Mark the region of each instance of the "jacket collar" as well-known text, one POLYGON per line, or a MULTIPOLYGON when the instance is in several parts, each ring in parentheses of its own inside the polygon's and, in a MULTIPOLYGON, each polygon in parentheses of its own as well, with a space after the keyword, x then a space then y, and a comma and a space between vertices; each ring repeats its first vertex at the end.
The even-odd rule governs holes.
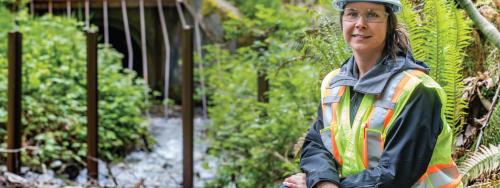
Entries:
POLYGON ((366 94, 378 95, 381 94, 387 83, 394 75, 400 72, 411 69, 417 69, 428 73, 429 69, 427 65, 419 61, 414 60, 411 51, 405 54, 399 50, 396 59, 386 56, 378 61, 374 67, 370 70, 360 79, 358 79, 358 69, 353 56, 350 57, 341 67, 340 73, 331 80, 329 88, 331 88, 343 85, 352 87, 354 91, 366 94))

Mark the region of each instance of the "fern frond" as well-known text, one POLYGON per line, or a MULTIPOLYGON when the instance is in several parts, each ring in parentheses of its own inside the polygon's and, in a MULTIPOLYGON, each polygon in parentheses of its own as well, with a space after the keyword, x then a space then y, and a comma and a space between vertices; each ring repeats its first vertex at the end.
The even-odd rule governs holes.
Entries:
POLYGON ((466 187, 471 188, 490 188, 499 187, 500 185, 500 179, 494 179, 490 181, 485 183, 476 184, 468 186, 466 187))
POLYGON ((408 0, 402 0, 401 2, 403 6, 402 12, 399 15, 399 20, 405 25, 407 30, 409 33, 409 38, 413 53, 414 57, 421 60, 424 59, 426 52, 424 49, 419 47, 425 44, 425 39, 426 31, 421 27, 422 21, 419 14, 413 10, 414 5, 408 0))
POLYGON ((443 88, 447 95, 447 99, 445 113, 449 124, 456 133, 462 130, 461 129, 463 124, 462 117, 466 114, 464 109, 468 106, 466 102, 461 96, 464 89, 463 77, 461 73, 463 65, 464 53, 464 48, 470 43, 471 39, 470 35, 472 31, 471 22, 465 18, 462 11, 456 8, 456 5, 454 1, 447 1, 446 7, 449 27, 447 33, 448 46, 444 49, 445 60, 444 64, 445 68, 443 76, 443 82, 447 83, 443 88))
POLYGON ((424 51, 428 52, 424 61, 430 65, 431 69, 430 75, 439 83, 443 86, 449 84, 443 81, 444 76, 443 74, 447 67, 445 65, 445 51, 444 51, 448 44, 448 39, 447 41, 448 34, 447 32, 449 29, 448 19, 445 3, 443 0, 431 0, 425 1, 424 10, 424 14, 425 16, 422 22, 423 22, 422 29, 427 30, 426 40, 425 38, 426 43, 422 46, 424 51))
POLYGON ((500 145, 495 146, 491 145, 488 147, 482 145, 478 151, 476 152, 465 161, 462 164, 459 168, 459 170, 462 175, 462 182, 467 183, 484 174, 488 174, 500 169, 500 145))

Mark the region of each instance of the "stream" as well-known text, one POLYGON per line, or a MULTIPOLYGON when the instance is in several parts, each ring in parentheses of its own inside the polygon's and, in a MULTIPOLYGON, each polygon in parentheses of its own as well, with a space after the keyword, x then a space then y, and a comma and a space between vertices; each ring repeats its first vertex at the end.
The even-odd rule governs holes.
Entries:
MULTIPOLYGON (((151 146, 152 152, 142 151, 131 152, 122 162, 107 165, 101 161, 99 163, 99 185, 106 187, 134 187, 137 185, 143 185, 140 187, 160 187, 171 188, 182 187, 182 121, 180 117, 174 117, 167 119, 160 117, 154 117, 149 119, 150 125, 150 131, 157 141, 155 145, 151 146), (110 169, 112 175, 107 171, 110 169)), ((217 159, 206 154, 207 146, 204 133, 206 129, 210 125, 210 121, 202 118, 194 118, 194 154, 193 158, 194 164, 194 187, 203 187, 206 183, 214 178, 217 159)), ((25 172, 24 178, 30 182, 36 182, 36 185, 52 185, 59 186, 63 185, 82 186, 87 185, 87 169, 82 169, 74 182, 64 181, 55 177, 54 172, 49 170, 43 174, 38 174, 23 168, 25 172)), ((1 166, 0 171, 6 171, 5 166, 1 166)))

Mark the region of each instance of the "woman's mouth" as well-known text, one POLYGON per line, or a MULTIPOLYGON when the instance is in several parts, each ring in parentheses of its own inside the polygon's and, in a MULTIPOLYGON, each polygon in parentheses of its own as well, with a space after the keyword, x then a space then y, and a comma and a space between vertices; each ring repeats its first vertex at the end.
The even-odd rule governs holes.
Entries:
POLYGON ((354 34, 353 33, 352 37, 358 39, 366 39, 372 37, 367 35, 354 34))

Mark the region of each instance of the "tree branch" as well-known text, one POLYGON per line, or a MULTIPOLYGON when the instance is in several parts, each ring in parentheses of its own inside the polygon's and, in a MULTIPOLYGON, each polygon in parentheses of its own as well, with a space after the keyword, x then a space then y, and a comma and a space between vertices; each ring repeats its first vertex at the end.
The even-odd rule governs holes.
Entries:
POLYGON ((492 43, 499 49, 500 49, 500 33, 493 24, 492 24, 485 19, 478 11, 470 0, 458 0, 458 1, 465 9, 467 13, 481 32, 485 35, 488 40, 492 43))
POLYGON ((500 93, 500 78, 497 82, 497 88, 495 94, 493 98, 491 107, 490 107, 488 112, 486 118, 485 122, 480 129, 480 134, 479 134, 477 142, 476 143, 475 150, 476 152, 479 147, 480 143, 482 139, 483 131, 487 127, 493 112, 494 112, 500 93))

